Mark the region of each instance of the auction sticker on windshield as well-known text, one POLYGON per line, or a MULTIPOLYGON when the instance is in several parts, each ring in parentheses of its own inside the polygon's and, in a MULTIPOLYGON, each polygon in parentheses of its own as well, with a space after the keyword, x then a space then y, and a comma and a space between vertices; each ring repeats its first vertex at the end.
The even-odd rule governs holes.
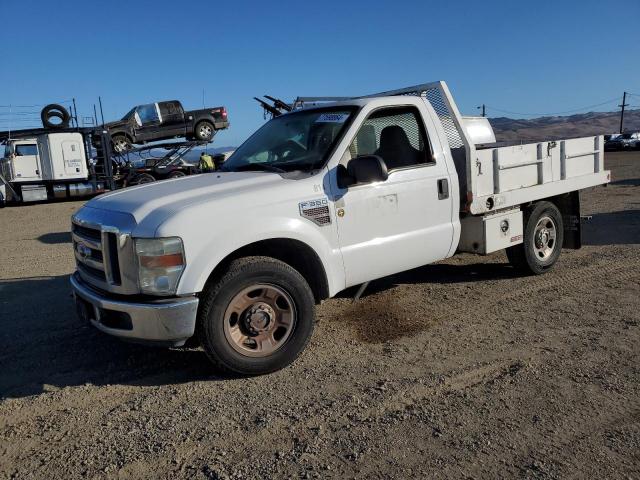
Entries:
POLYGON ((320 115, 316 121, 316 123, 328 122, 335 123, 344 123, 347 119, 349 117, 349 113, 325 113, 320 115))

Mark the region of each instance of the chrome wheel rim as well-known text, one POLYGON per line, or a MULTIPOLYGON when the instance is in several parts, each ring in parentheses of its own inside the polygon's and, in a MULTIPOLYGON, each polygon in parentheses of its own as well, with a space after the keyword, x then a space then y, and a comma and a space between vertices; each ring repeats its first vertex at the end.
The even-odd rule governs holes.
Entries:
POLYGON ((208 138, 212 135, 212 130, 210 126, 205 124, 206 125, 201 125, 199 128, 199 133, 202 138, 208 138))
POLYGON ((128 144, 125 140, 119 139, 114 142, 114 150, 117 152, 122 152, 128 149, 128 144))
POLYGON ((256 284, 242 290, 233 297, 226 309, 224 316, 224 334, 231 347, 240 354, 251 357, 266 357, 271 355, 282 347, 290 337, 296 325, 297 317, 294 303, 290 295, 279 287, 269 284, 256 284))
POLYGON ((556 225, 553 219, 547 215, 539 219, 535 228, 533 240, 533 247, 535 255, 538 259, 543 261, 549 259, 553 253, 556 247, 557 229, 556 225))

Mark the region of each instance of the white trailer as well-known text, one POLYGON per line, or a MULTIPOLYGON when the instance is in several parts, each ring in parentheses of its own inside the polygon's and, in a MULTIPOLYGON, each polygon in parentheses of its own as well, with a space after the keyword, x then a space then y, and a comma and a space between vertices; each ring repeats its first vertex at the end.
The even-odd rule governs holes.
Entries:
POLYGON ((86 152, 83 136, 78 132, 46 133, 27 138, 10 139, 6 141, 4 155, 0 162, 0 203, 9 202, 25 202, 42 201, 55 198, 78 197, 94 193, 94 185, 88 181, 89 177, 86 152))
POLYGON ((356 98, 304 98, 295 102, 300 108, 272 119, 235 151, 219 172, 140 186, 105 195, 89 202, 72 217, 73 245, 78 270, 70 279, 81 317, 106 333, 133 341, 180 345, 192 337, 200 342, 216 366, 246 375, 270 372, 291 363, 307 344, 314 326, 314 304, 352 286, 450 257, 461 250, 485 255, 504 248, 512 265, 525 274, 544 274, 555 265, 563 248, 580 248, 580 189, 608 183, 611 175, 603 167, 603 136, 495 148, 488 144, 495 138, 486 120, 462 118, 444 81, 356 98))

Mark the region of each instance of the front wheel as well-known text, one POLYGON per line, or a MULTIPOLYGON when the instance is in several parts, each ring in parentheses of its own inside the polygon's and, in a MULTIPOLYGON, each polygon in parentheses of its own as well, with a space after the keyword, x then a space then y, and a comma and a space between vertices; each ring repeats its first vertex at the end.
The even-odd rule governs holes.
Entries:
POLYGON ((207 121, 200 121, 196 126, 194 133, 196 139, 202 141, 207 141, 212 139, 214 134, 214 128, 213 124, 207 121))
POLYGON ((293 362, 309 342, 314 327, 315 303, 311 289, 302 275, 286 263, 267 257, 248 257, 233 261, 223 275, 207 287, 203 293, 198 318, 198 335, 208 357, 219 369, 246 375, 266 374, 283 368, 293 362))
POLYGON ((122 153, 132 148, 131 142, 126 136, 122 135, 114 135, 112 139, 113 150, 117 153, 122 153))
POLYGON ((537 275, 544 273, 552 268, 559 258, 563 243, 563 223, 561 213, 553 203, 543 201, 536 203, 532 210, 524 213, 524 236, 522 244, 511 247, 506 250, 507 257, 512 265, 524 273, 537 275))
POLYGON ((133 185, 140 185, 155 182, 156 180, 157 179, 150 174, 146 173, 142 173, 134 177, 134 178, 131 183, 133 185))

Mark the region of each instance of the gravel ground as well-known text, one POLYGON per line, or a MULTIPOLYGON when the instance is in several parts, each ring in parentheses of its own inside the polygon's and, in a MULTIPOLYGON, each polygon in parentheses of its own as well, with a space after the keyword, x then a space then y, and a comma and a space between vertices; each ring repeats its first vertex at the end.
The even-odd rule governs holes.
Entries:
POLYGON ((375 282, 361 300, 354 304, 347 295, 324 302, 318 309, 318 324, 309 348, 293 366, 274 374, 256 378, 218 377, 201 350, 156 349, 120 343, 75 319, 67 278, 73 270, 68 219, 81 201, 0 209, 0 305, 0 477, 5 478, 491 478, 640 478, 640 154, 636 153, 607 154, 606 164, 613 172, 614 184, 583 193, 583 214, 593 216, 584 228, 585 247, 578 251, 565 250, 555 270, 541 277, 517 277, 501 253, 484 257, 464 255, 375 282))

